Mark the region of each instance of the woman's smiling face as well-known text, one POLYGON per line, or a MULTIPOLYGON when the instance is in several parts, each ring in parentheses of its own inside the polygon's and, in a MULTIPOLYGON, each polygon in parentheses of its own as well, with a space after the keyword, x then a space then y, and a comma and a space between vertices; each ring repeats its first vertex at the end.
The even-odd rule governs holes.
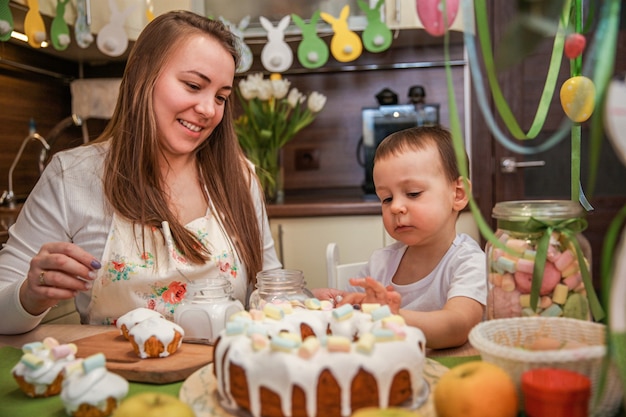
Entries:
POLYGON ((160 144, 165 155, 171 157, 190 155, 209 137, 215 128, 222 120, 227 100, 232 92, 235 69, 235 62, 230 53, 216 40, 208 35, 198 34, 186 39, 174 50, 158 78, 154 88, 153 103, 160 144))

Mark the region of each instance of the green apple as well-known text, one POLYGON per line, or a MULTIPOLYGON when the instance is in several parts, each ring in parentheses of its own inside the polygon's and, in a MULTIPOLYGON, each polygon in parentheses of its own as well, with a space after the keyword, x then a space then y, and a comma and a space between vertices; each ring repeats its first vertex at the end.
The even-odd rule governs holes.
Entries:
POLYGON ((142 392, 134 395, 125 399, 115 411, 112 417, 161 417, 165 416, 170 417, 195 417, 195 414, 191 407, 176 397, 170 394, 153 392, 142 392))

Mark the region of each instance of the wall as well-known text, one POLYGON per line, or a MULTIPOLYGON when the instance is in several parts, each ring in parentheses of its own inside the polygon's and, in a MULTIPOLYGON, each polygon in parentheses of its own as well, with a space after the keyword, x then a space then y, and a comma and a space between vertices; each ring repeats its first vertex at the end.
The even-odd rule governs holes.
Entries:
MULTIPOLYGON (((407 94, 409 87, 418 84, 425 86, 428 102, 441 103, 441 122, 447 125, 448 115, 443 57, 442 38, 434 38, 419 30, 402 30, 390 49, 377 55, 364 51, 359 59, 347 64, 338 63, 331 58, 323 70, 315 71, 304 70, 296 63, 284 76, 290 80, 293 86, 304 92, 319 91, 328 97, 327 105, 314 122, 297 135, 284 151, 286 190, 319 189, 345 187, 360 187, 364 177, 364 171, 357 161, 356 152, 361 133, 361 107, 378 105, 374 96, 386 86, 398 94, 400 103, 408 103, 407 94), (319 150, 320 170, 297 171, 294 164, 295 152, 301 148, 319 150)), ((61 120, 71 114, 71 100, 68 81, 17 69, 6 65, 0 59, 0 85, 11 93, 0 95, 0 106, 11 111, 0 117, 0 143, 4 152, 0 156, 0 187, 6 190, 8 170, 21 142, 28 133, 28 119, 34 116, 38 129, 44 136, 61 120)), ((9 43, 2 43, 2 58, 11 57, 11 61, 26 62, 40 68, 52 68, 76 78, 80 69, 85 78, 121 76, 124 63, 113 63, 108 65, 78 64, 9 43)), ((27 148, 14 176, 16 194, 27 194, 38 177, 37 160, 40 146, 34 143, 27 148)), ((452 57, 456 63, 453 74, 460 112, 464 115, 463 96, 464 69, 463 50, 459 35, 453 36, 452 57)), ((82 143, 80 128, 71 128, 64 132, 63 137, 55 142, 53 152, 82 143)), ((263 71, 260 59, 263 39, 250 39, 254 55, 254 64, 250 72, 263 71)), ((95 137, 104 125, 103 121, 88 120, 90 137, 95 137)), ((295 52, 299 42, 289 41, 295 52)))

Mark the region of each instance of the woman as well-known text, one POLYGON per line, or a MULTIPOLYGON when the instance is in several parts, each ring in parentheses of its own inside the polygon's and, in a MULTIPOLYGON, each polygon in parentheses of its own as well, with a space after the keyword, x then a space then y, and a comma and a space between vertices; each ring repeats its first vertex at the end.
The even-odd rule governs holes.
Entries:
POLYGON ((0 334, 23 333, 37 326, 48 310, 62 300, 74 297, 83 324, 112 324, 119 316, 136 307, 152 308, 171 318, 177 305, 184 296, 187 282, 199 278, 222 276, 231 279, 235 296, 245 303, 259 270, 280 268, 258 184, 253 169, 242 153, 234 133, 232 101, 234 73, 238 60, 237 39, 220 23, 183 10, 158 16, 140 34, 128 59, 116 107, 110 123, 95 143, 56 154, 30 195, 10 233, 10 238, 0 254, 0 307, 4 319, 0 323, 0 334))

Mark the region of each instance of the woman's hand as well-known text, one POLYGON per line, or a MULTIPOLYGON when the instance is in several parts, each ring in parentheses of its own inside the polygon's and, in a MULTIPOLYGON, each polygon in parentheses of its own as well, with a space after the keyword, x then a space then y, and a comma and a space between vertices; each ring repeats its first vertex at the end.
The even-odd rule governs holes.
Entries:
POLYGON ((39 315, 62 300, 73 298, 80 291, 88 291, 92 286, 92 282, 96 277, 96 272, 102 265, 90 254, 74 244, 65 242, 45 243, 38 253, 31 259, 30 266, 26 279, 20 289, 20 300, 25 310, 34 315, 39 315))
POLYGON ((400 294, 393 290, 393 287, 389 286, 385 288, 381 283, 370 277, 364 278, 351 278, 349 281, 351 285, 361 287, 365 289, 365 293, 344 293, 343 298, 339 304, 339 305, 350 304, 377 303, 383 305, 389 305, 390 309, 393 314, 399 314, 401 302, 401 298, 400 294))
POLYGON ((330 301, 335 305, 343 299, 343 295, 347 292, 337 289, 331 288, 317 288, 311 290, 313 294, 317 299, 322 300, 326 300, 330 301))

